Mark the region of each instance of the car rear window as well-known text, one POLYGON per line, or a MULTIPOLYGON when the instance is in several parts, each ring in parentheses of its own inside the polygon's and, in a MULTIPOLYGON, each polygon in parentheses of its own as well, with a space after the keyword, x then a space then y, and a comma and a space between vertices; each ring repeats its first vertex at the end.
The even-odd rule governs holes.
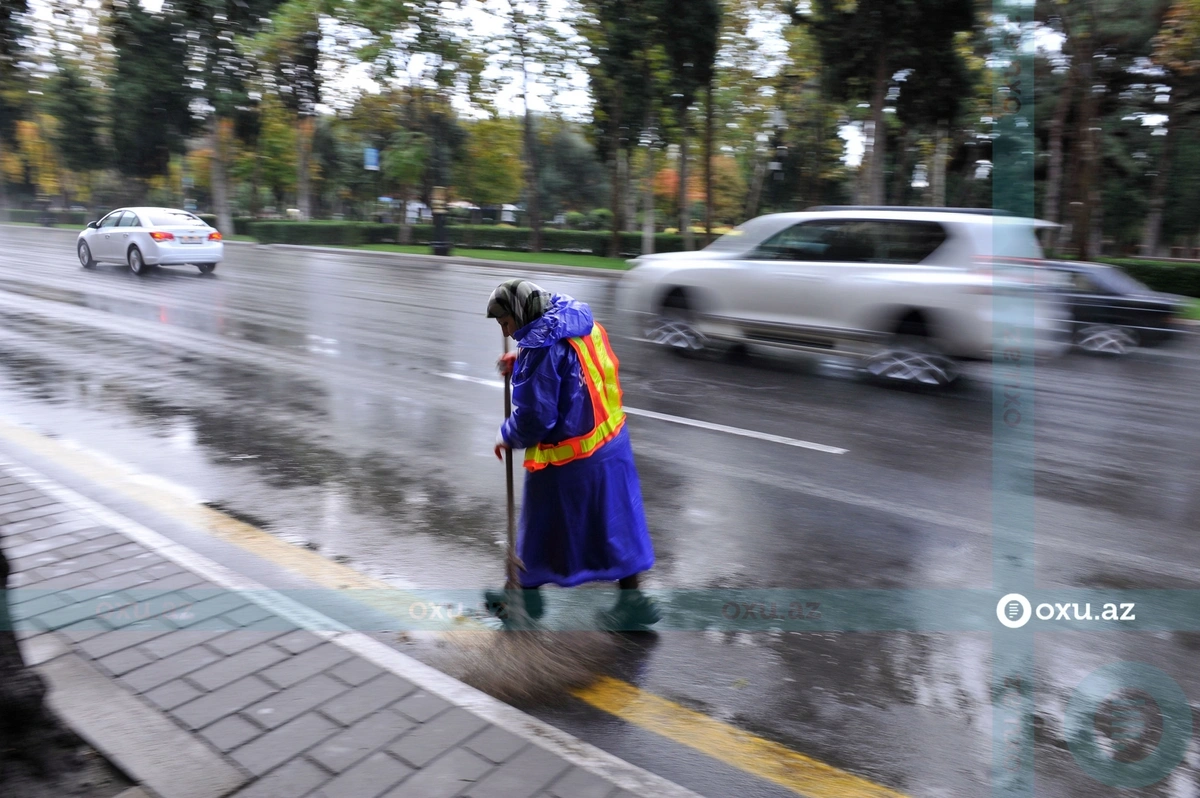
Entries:
POLYGON ((160 210, 158 211, 151 211, 146 214, 151 225, 161 226, 178 225, 189 225, 196 226, 205 224, 205 222, 192 214, 182 211, 174 211, 160 210))

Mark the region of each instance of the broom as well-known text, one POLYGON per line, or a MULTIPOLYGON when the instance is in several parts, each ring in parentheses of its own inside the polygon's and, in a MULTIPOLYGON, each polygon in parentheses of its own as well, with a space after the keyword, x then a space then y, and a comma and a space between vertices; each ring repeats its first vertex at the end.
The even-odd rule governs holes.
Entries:
MULTIPOLYGON (((570 690, 588 685, 615 663, 622 646, 617 636, 597 631, 550 631, 529 616, 520 584, 520 574, 524 566, 517 552, 513 453, 507 448, 505 455, 507 496, 506 607, 503 630, 481 633, 458 633, 455 638, 461 648, 468 650, 467 665, 460 678, 465 682, 502 700, 520 704, 542 703, 565 698, 570 690)), ((505 375, 505 416, 512 416, 511 376, 505 375)), ((504 353, 508 353, 508 339, 504 337, 504 353)))

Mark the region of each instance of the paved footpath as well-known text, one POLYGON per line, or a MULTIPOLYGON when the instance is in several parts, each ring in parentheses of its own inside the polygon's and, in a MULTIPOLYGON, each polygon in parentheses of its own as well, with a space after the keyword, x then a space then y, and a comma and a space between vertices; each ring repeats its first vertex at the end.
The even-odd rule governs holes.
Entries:
POLYGON ((161 798, 377 798, 450 798, 631 798, 635 796, 684 796, 692 794, 486 696, 361 633, 354 632, 171 541, 17 465, 0 463, 0 540, 13 567, 9 596, 25 656, 49 682, 51 706, 91 743, 138 782, 146 795, 161 798))

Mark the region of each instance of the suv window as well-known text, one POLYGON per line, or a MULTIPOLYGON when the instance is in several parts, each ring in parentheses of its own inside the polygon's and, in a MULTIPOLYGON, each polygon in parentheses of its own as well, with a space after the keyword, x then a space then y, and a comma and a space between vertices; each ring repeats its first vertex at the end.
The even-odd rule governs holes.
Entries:
POLYGON ((903 264, 915 264, 923 262, 938 249, 947 238, 946 230, 936 222, 897 220, 889 221, 870 222, 875 228, 877 249, 875 262, 903 264))
POLYGON ((770 238, 758 247, 755 253, 756 257, 767 259, 805 261, 821 261, 835 259, 831 253, 835 243, 845 237, 841 233, 848 223, 840 221, 806 221, 792 226, 770 238))
POLYGON ((829 220, 802 222, 774 236, 759 247, 757 254, 761 258, 803 261, 830 261, 846 263, 880 263, 913 264, 923 262, 947 239, 944 227, 935 222, 896 220, 829 220))
POLYGON ((99 227, 104 228, 115 227, 123 213, 122 211, 118 211, 109 214, 109 215, 100 221, 99 227))
POLYGON ((126 211, 117 226, 120 227, 135 227, 139 225, 139 221, 137 215, 130 211, 126 211))

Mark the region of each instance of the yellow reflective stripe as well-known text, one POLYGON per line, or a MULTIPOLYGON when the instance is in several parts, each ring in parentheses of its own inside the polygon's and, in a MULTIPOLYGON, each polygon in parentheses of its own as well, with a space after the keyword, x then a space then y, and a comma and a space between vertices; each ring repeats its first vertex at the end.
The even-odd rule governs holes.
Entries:
POLYGON ((602 400, 610 413, 620 408, 621 398, 616 366, 610 350, 605 344, 604 336, 600 325, 595 324, 592 334, 592 338, 596 352, 600 360, 599 366, 603 369, 604 377, 600 383, 602 400))
MULTIPOLYGON (((598 366, 593 360, 587 347, 582 343, 582 339, 572 339, 571 342, 595 390, 593 395, 598 394, 603 398, 604 390, 604 379, 598 366)), ((593 332, 593 343, 595 340, 595 326, 593 332)))
POLYGON ((601 416, 595 419, 596 426, 590 433, 556 445, 542 444, 526 450, 525 467, 569 462, 579 456, 589 454, 601 445, 621 427, 625 419, 625 414, 621 407, 616 364, 605 342, 602 328, 596 323, 589 337, 596 354, 595 358, 583 337, 568 340, 580 360, 582 371, 589 383, 589 397, 592 401, 594 415, 601 416))

